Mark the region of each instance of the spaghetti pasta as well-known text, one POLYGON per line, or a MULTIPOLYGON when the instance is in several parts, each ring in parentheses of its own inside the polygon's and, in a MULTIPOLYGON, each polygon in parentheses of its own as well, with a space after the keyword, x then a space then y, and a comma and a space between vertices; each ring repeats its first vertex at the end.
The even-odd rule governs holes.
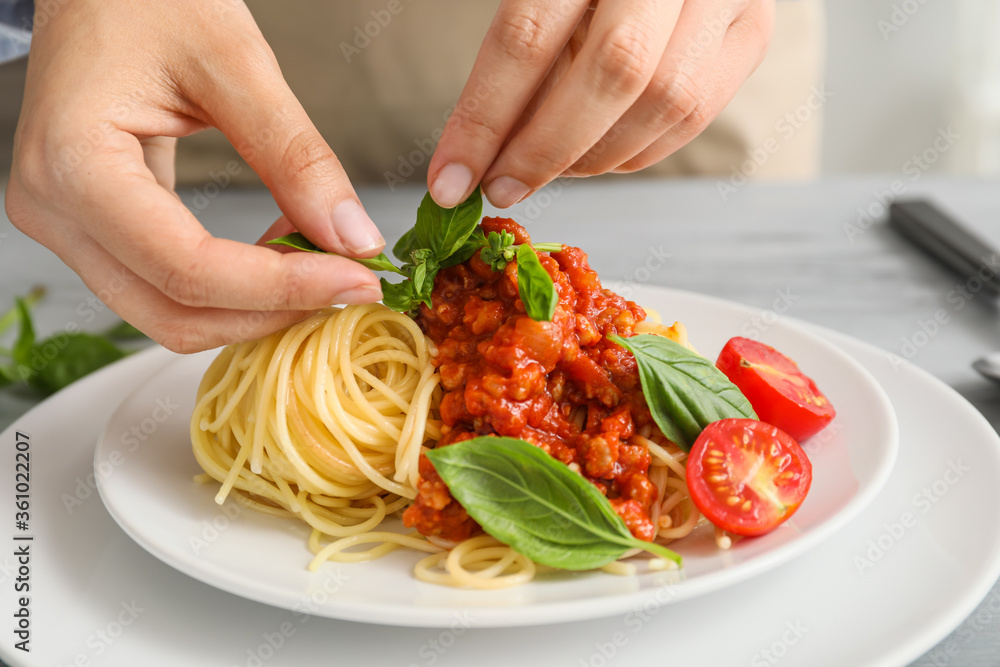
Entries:
MULTIPOLYGON (((540 323, 520 313, 515 274, 492 269, 475 255, 467 262, 441 271, 434 286, 434 308, 422 310, 417 320, 379 304, 328 308, 298 324, 260 340, 227 346, 211 364, 199 387, 190 429, 194 453, 206 476, 220 483, 216 503, 231 497, 240 504, 271 515, 297 518, 309 526, 310 571, 329 561, 362 563, 401 547, 429 553, 414 566, 417 578, 431 583, 489 589, 521 585, 545 568, 485 533, 455 501, 422 452, 482 434, 510 434, 532 442, 598 487, 635 537, 664 544, 688 535, 703 519, 687 493, 684 451, 663 436, 643 402, 634 363, 605 337, 613 333, 652 333, 691 347, 684 327, 646 320, 643 309, 602 288, 582 252, 565 246, 558 259, 541 258, 569 297, 551 321, 540 323), (393 532, 383 521, 398 514, 411 533, 393 532)), ((517 242, 528 242, 523 230, 511 221, 493 219, 483 227, 507 226, 517 242)), ((600 568, 617 575, 637 572, 633 563, 611 562, 600 568)), ((729 538, 717 534, 716 543, 723 547, 729 538)), ((651 567, 673 566, 654 558, 651 567)))
POLYGON ((425 438, 439 436, 439 425, 430 415, 438 381, 423 334, 411 318, 378 304, 327 309, 288 329, 257 341, 226 347, 209 368, 200 385, 190 428, 195 458, 208 475, 222 484, 215 500, 221 504, 232 493, 240 503, 274 514, 298 516, 319 534, 337 538, 355 536, 371 531, 387 516, 403 508, 416 495, 417 463, 425 438))

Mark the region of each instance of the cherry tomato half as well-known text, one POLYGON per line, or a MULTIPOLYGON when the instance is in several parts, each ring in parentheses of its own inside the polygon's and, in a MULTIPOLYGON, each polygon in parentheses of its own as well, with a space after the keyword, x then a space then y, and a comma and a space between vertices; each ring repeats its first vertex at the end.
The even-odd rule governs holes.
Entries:
POLYGON ((812 479, 810 462, 801 447, 787 434, 772 425, 752 419, 726 419, 709 424, 702 432, 692 447, 686 466, 688 487, 692 501, 705 517, 714 524, 733 534, 751 536, 767 533, 789 518, 798 508, 808 492, 812 479))
POLYGON ((836 415, 835 409, 811 378, 802 373, 795 362, 768 345, 742 337, 734 337, 726 344, 719 356, 716 365, 742 392, 750 402, 760 420, 776 426, 801 442, 823 429, 836 415))

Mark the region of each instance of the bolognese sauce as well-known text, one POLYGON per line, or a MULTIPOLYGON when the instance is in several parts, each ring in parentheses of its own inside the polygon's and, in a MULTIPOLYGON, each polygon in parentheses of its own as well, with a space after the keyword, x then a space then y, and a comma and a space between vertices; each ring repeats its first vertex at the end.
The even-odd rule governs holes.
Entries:
MULTIPOLYGON (((540 262, 553 280, 560 299, 552 321, 536 321, 527 315, 519 297, 516 261, 497 272, 476 253, 467 262, 439 271, 429 307, 422 305, 417 320, 437 348, 433 363, 439 367, 443 392, 440 408, 443 436, 437 447, 484 435, 494 434, 527 440, 580 473, 605 495, 635 537, 651 542, 657 532, 649 514, 658 494, 649 477, 650 453, 634 439, 639 430, 653 422, 643 396, 636 362, 630 353, 607 339, 607 335, 632 336, 636 324, 647 317, 641 307, 602 287, 584 252, 565 245, 559 253, 539 253, 540 262)), ((418 496, 403 516, 404 523, 424 535, 458 542, 482 531, 452 496, 426 456, 420 458, 418 496)), ((487 217, 481 222, 484 233, 507 231, 517 244, 531 243, 526 230, 511 219, 487 217)))

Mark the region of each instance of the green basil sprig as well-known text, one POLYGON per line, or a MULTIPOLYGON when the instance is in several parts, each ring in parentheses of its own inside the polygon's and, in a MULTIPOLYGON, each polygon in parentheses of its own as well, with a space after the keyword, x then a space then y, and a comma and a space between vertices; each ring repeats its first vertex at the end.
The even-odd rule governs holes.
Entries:
MULTIPOLYGON (((481 258, 485 263, 490 264, 493 271, 502 271, 507 263, 514 260, 520 246, 514 243, 515 237, 504 229, 499 232, 491 232, 486 238, 485 246, 482 250, 481 258)), ((547 252, 560 252, 563 248, 562 244, 554 243, 538 243, 532 245, 536 251, 547 252)))
POLYGON ((492 232, 486 237, 487 245, 482 249, 481 258, 483 262, 489 264, 494 271, 502 271, 508 263, 514 259, 517 247, 514 243, 515 237, 504 229, 499 232, 492 232))
POLYGON ((489 534, 535 562, 562 569, 579 570, 596 568, 617 559, 629 549, 638 548, 681 564, 681 556, 663 546, 635 538, 604 496, 587 480, 538 448, 522 440, 502 437, 481 437, 430 450, 427 455, 454 497, 489 534))
POLYGON ((664 337, 653 335, 638 335, 625 339, 611 334, 608 339, 622 346, 632 353, 637 361, 644 396, 654 420, 664 435, 687 452, 706 425, 719 420, 729 418, 758 418, 749 402, 738 388, 707 359, 664 337))
MULTIPOLYGON (((399 312, 413 312, 422 303, 430 306, 435 277, 440 269, 466 260, 478 249, 486 244, 485 237, 477 228, 482 212, 482 191, 478 187, 466 200, 454 208, 446 209, 436 204, 427 192, 418 208, 416 224, 400 238, 393 248, 393 254, 403 265, 397 268, 384 252, 373 258, 351 258, 372 270, 387 271, 401 275, 408 279, 398 283, 390 283, 384 278, 380 278, 383 294, 383 303, 388 307, 399 312)), ((324 252, 298 232, 267 242, 276 245, 282 245, 312 252, 324 252)))
MULTIPOLYGON (((519 275, 526 275, 527 287, 519 277, 519 292, 529 315, 535 319, 551 320, 558 297, 551 279, 541 266, 534 252, 520 253, 522 246, 514 245, 514 236, 507 232, 491 232, 487 238, 478 226, 482 213, 482 192, 478 188, 464 202, 451 209, 442 208, 434 202, 429 193, 425 195, 418 209, 416 224, 398 240, 391 252, 403 266, 397 268, 385 253, 373 258, 351 258, 370 269, 397 273, 407 279, 399 283, 391 283, 384 278, 380 279, 383 293, 383 303, 392 310, 412 313, 423 303, 430 307, 435 277, 440 269, 460 264, 482 248, 485 260, 496 270, 500 270, 517 256, 519 275)), ((311 252, 327 253, 296 232, 267 242, 311 252)), ((536 244, 535 249, 552 252, 561 250, 562 244, 536 244)))

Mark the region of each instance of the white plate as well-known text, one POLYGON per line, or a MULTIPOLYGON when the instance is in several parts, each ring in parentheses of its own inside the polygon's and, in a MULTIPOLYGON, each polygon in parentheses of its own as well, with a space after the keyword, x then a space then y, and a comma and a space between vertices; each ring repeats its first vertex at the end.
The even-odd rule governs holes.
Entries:
MULTIPOLYGON (((893 368, 885 352, 828 330, 810 328, 866 366, 889 394, 899 420, 901 445, 896 465, 882 492, 854 521, 807 555, 738 585, 679 604, 649 604, 616 617, 536 628, 466 629, 473 619, 460 613, 447 630, 386 627, 311 617, 248 601, 204 585, 151 557, 119 529, 96 496, 92 475, 94 440, 120 401, 175 357, 157 349, 122 361, 68 388, 22 417, 0 436, 4 468, 13 471, 13 448, 18 430, 32 436, 32 466, 31 653, 18 652, 8 629, 0 639, 0 658, 14 667, 90 664, 105 667, 212 667, 225 666, 304 667, 333 664, 395 667, 412 665, 505 667, 509 664, 567 666, 607 664, 622 667, 670 664, 712 667, 769 663, 762 651, 781 653, 781 667, 876 667, 905 665, 932 647, 976 608, 1000 574, 1000 533, 982 527, 1000 525, 1000 439, 979 413, 949 387, 909 364, 893 368), (972 468, 925 513, 914 504, 915 497, 945 478, 951 461, 972 468), (890 548, 870 567, 859 573, 857 562, 880 540, 890 548), (897 539, 890 532, 907 512, 918 520, 897 539)), ((0 618, 11 619, 17 604, 12 540, 0 554, 0 618)), ((949 665, 968 664, 966 638, 978 631, 970 624, 956 635, 959 656, 942 656, 949 665)), ((14 475, 0 475, 0 500, 14 497, 14 475)), ((111 474, 129 475, 130 457, 111 474)))
MULTIPOLYGON (((731 551, 718 551, 710 530, 701 530, 672 546, 686 559, 682 580, 668 573, 648 573, 634 577, 620 577, 598 572, 545 576, 523 587, 501 591, 456 590, 417 581, 411 571, 422 553, 402 550, 368 564, 325 565, 315 574, 304 569, 311 557, 306 545, 307 525, 242 510, 233 501, 221 508, 213 502, 219 485, 193 482, 199 469, 190 451, 189 422, 197 386, 214 353, 175 359, 130 395, 111 417, 95 453, 98 487, 107 509, 125 531, 152 554, 186 574, 237 595, 287 609, 298 609, 323 582, 336 581, 337 592, 309 605, 313 614, 348 620, 410 626, 450 627, 458 613, 467 612, 476 627, 522 626, 595 618, 624 612, 650 599, 677 601, 726 587, 790 560, 827 537, 859 513, 871 501, 887 479, 896 456, 898 441, 894 412, 883 391, 862 366, 831 345, 793 325, 778 322, 761 338, 791 356, 822 387, 839 412, 829 430, 806 445, 815 471, 811 492, 793 519, 765 537, 738 541, 731 551), (101 474, 128 458, 128 474, 101 474), (138 448, 137 436, 148 430, 148 440, 138 448), (164 396, 171 397, 170 413, 165 415, 164 396)), ((687 325, 694 345, 714 359, 728 338, 743 331, 752 314, 745 308, 696 296, 649 290, 638 300, 687 325)))

